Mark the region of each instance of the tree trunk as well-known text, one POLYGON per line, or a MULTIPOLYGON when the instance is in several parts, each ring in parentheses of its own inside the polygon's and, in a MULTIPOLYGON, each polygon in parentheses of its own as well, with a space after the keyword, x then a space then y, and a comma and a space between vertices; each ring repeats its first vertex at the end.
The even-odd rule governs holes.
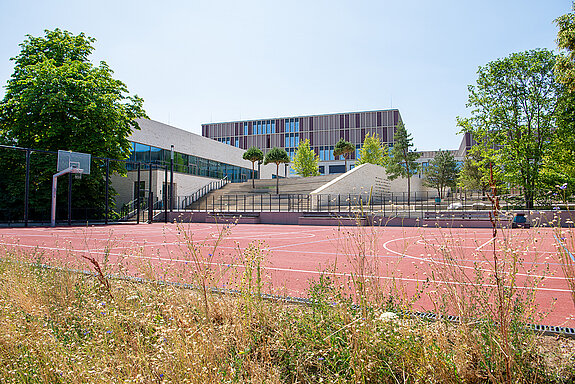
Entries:
POLYGON ((524 194, 526 209, 533 209, 534 205, 534 195, 533 191, 532 191, 525 189, 524 194))
POLYGON ((407 179, 408 185, 408 200, 407 198, 408 206, 408 211, 410 207, 410 179, 409 175, 407 179))
POLYGON ((252 188, 255 189, 255 162, 252 162, 252 188))
POLYGON ((276 163, 276 194, 279 194, 279 163, 276 163))

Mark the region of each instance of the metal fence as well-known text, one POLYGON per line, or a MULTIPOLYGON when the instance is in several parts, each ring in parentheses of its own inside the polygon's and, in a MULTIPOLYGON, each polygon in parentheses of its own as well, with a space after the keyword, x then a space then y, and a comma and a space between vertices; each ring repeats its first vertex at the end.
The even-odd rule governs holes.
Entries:
MULTIPOLYGON (((187 206, 183 206, 180 210, 189 211, 228 212, 319 212, 350 213, 365 212, 376 213, 387 216, 431 218, 447 215, 464 219, 472 219, 482 217, 488 217, 492 207, 488 197, 479 192, 471 193, 451 194, 445 198, 437 198, 435 194, 427 192, 415 192, 409 195, 405 193, 343 194, 232 194, 209 195, 187 206)), ((518 196, 510 195, 500 197, 501 210, 515 210, 523 207, 518 196)), ((548 207, 541 205, 542 209, 548 207)))
MULTIPOLYGON (((442 199, 435 198, 435 194, 426 192, 406 193, 320 194, 259 194, 255 193, 239 195, 212 193, 226 184, 227 180, 217 180, 190 195, 171 198, 172 194, 165 190, 173 178, 167 166, 110 159, 92 156, 90 175, 83 175, 79 180, 70 174, 58 185, 56 217, 59 224, 84 223, 107 223, 122 220, 144 221, 153 222, 158 216, 165 220, 169 216, 160 214, 169 210, 228 212, 368 212, 376 212, 386 216, 415 217, 435 217, 446 215, 464 218, 486 217, 491 206, 487 197, 480 193, 454 193, 442 199), (133 191, 128 192, 136 199, 120 207, 115 205, 115 192, 109 176, 113 173, 125 171, 128 167, 138 174, 133 191), (160 179, 164 179, 164 195, 154 195, 152 181, 153 170, 159 170, 165 174, 155 182, 163 183, 160 179), (140 180, 149 180, 144 188, 140 188, 140 180)), ((0 223, 7 224, 27 225, 31 223, 50 224, 51 194, 51 183, 57 161, 57 152, 0 145, 0 223)), ((573 208, 572 202, 563 202, 559 196, 548 193, 539 193, 536 209, 558 209, 573 208)), ((522 209, 526 206, 520 193, 509 193, 500 196, 501 209, 508 210, 522 209)))
MULTIPOLYGON (((45 225, 51 222, 51 214, 52 177, 56 172, 58 152, 12 146, 0 145, 0 223, 11 225, 45 225)), ((134 168, 159 169, 153 164, 143 164, 120 160, 91 156, 90 175, 63 175, 58 183, 57 190, 56 220, 58 224, 87 223, 107 223, 120 220, 120 207, 116 207, 115 200, 116 193, 111 182, 111 174, 126 171, 127 164, 134 168)))

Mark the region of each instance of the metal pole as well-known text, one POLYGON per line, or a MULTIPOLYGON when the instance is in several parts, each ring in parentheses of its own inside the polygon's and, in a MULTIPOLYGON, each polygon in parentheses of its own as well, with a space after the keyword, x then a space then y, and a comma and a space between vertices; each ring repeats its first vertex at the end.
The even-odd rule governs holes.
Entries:
POLYGON ((351 196, 352 195, 348 194, 348 212, 351 212, 351 196))
POLYGON ((141 209, 140 202, 140 196, 141 190, 140 192, 141 178, 141 164, 142 163, 138 162, 137 175, 137 193, 136 202, 137 220, 137 224, 141 223, 140 222, 140 207, 141 209))
POLYGON ((71 226, 71 219, 72 213, 71 215, 72 205, 72 173, 69 173, 68 180, 68 225, 71 226))
POLYGON ((28 227, 29 213, 29 185, 30 163, 30 156, 31 152, 29 148, 26 151, 26 166, 25 183, 25 187, 24 210, 24 221, 25 227, 28 227))
POLYGON ((174 173, 173 173, 174 153, 174 145, 171 145, 171 149, 170 170, 170 186, 169 190, 170 194, 169 200, 170 204, 170 211, 173 211, 173 197, 174 193, 173 184, 174 173))
POLYGON ((51 214, 51 226, 55 228, 56 220, 56 202, 57 184, 57 180, 58 174, 57 174, 53 176, 52 185, 52 193, 51 214))
POLYGON ((109 208, 109 159, 106 159, 106 174, 105 195, 105 222, 106 226, 108 224, 109 208))
POLYGON ((170 195, 170 197, 168 197, 168 192, 171 192, 171 186, 168 185, 168 170, 166 166, 165 171, 165 178, 164 183, 165 187, 164 190, 165 194, 164 209, 164 222, 167 223, 168 221, 168 201, 169 201, 171 205, 172 200, 170 195))
POLYGON ((153 178, 152 171, 152 166, 151 161, 149 164, 148 162, 149 168, 149 183, 148 214, 148 224, 151 224, 153 219, 153 203, 152 176, 153 178))

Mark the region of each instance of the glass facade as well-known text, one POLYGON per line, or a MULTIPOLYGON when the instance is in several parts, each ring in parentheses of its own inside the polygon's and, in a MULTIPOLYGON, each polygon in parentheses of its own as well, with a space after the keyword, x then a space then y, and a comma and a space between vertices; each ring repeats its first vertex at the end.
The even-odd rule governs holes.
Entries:
MULTIPOLYGON (((173 151, 174 155, 173 168, 175 172, 220 179, 226 177, 232 182, 241 182, 251 179, 251 169, 241 167, 202 158, 173 151)), ((142 162, 141 169, 148 169, 148 164, 150 163, 156 166, 170 168, 171 151, 143 144, 132 142, 131 152, 127 165, 127 170, 133 170, 137 169, 135 165, 129 162, 142 162)), ((255 171, 255 178, 259 178, 258 171, 255 171)))

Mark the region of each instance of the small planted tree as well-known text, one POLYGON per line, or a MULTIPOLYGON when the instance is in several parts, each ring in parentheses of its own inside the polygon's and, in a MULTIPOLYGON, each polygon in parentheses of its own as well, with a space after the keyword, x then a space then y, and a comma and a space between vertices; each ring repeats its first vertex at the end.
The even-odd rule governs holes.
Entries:
POLYGON ((363 144, 359 151, 359 158, 355 164, 358 165, 369 163, 384 166, 387 162, 388 157, 387 152, 387 148, 381 141, 377 133, 372 136, 368 133, 365 137, 363 144))
POLYGON ((352 153, 355 151, 355 147, 351 142, 347 141, 342 138, 340 138, 340 139, 336 144, 334 148, 334 157, 336 157, 343 156, 344 160, 345 168, 345 172, 347 172, 347 157, 352 153))
POLYGON ((443 192, 446 187, 450 187, 454 188, 456 185, 456 181, 458 173, 457 163, 452 153, 448 151, 442 151, 440 150, 430 162, 428 167, 425 172, 425 178, 424 185, 437 189, 439 198, 443 198, 443 192))
POLYGON ((248 149, 243 155, 243 159, 247 160, 252 162, 252 188, 255 188, 255 162, 258 161, 262 161, 263 159, 263 152, 258 148, 254 146, 248 149))
POLYGON ((264 165, 271 163, 276 163, 276 194, 279 194, 279 165, 283 163, 290 163, 290 159, 286 151, 282 148, 274 147, 265 155, 264 160, 264 165))
POLYGON ((297 174, 303 177, 315 176, 319 176, 319 158, 317 154, 310 148, 309 139, 307 139, 302 143, 301 142, 295 154, 293 161, 293 168, 297 174))
POLYGON ((388 161, 386 167, 389 179, 393 180, 399 177, 407 178, 408 208, 410 204, 410 178, 418 172, 419 166, 416 161, 419 157, 418 153, 414 152, 411 135, 407 133, 406 129, 402 122, 400 122, 397 127, 394 137, 394 144, 388 161))

